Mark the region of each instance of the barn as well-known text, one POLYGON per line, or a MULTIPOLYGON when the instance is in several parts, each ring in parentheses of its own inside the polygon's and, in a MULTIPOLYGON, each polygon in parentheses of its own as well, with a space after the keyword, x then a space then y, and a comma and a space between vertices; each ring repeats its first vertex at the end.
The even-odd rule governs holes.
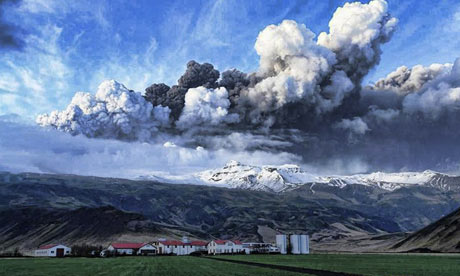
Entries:
POLYGON ((35 256, 38 257, 63 257, 71 254, 71 248, 61 244, 47 244, 49 245, 44 245, 40 246, 36 251, 35 249, 35 256))

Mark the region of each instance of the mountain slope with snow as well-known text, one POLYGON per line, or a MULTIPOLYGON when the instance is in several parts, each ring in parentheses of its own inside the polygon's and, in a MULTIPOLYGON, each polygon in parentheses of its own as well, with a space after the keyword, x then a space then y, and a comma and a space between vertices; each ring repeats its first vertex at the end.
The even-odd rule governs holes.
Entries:
POLYGON ((312 183, 320 185, 325 185, 343 188, 349 185, 362 185, 382 189, 388 191, 393 191, 400 188, 417 185, 430 187, 445 191, 455 190, 460 192, 460 177, 440 173, 432 171, 391 173, 378 172, 367 174, 359 174, 347 176, 319 176, 303 171, 298 165, 264 166, 256 166, 246 165, 236 161, 231 161, 223 167, 218 169, 205 171, 189 175, 175 176, 160 174, 154 174, 142 177, 142 179, 148 179, 159 180, 172 183, 184 183, 208 185, 233 188, 278 192, 282 192, 294 189, 303 185, 312 183))

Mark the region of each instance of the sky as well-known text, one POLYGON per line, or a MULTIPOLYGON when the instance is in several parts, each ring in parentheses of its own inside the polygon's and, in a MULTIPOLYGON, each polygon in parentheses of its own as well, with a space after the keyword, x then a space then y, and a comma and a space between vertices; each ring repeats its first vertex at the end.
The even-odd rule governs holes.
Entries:
POLYGON ((349 174, 382 171, 392 172, 433 170, 460 174, 459 124, 460 110, 460 2, 453 0, 434 1, 422 0, 389 1, 379 0, 358 2, 298 0, 230 1, 115 1, 0 0, 0 171, 59 173, 127 177, 131 178, 156 172, 162 175, 188 173, 219 167, 233 159, 255 165, 297 164, 314 174, 349 174), (165 83, 169 86, 150 86, 149 95, 142 96, 146 88, 155 83, 165 83))
MULTIPOLYGON (((2 2, 2 22, 13 27, 20 47, 0 47, 0 115, 14 113, 33 121, 36 115, 65 107, 76 91, 93 92, 103 80, 114 79, 137 91, 143 92, 146 87, 155 82, 164 82, 170 85, 174 84, 185 69, 185 64, 190 60, 212 63, 220 71, 234 67, 245 72, 257 71, 259 58, 253 47, 258 34, 266 25, 279 23, 285 19, 291 19, 304 24, 316 34, 328 30, 328 22, 336 9, 346 1, 275 0, 271 1, 88 1, 25 0, 21 1, 7 1, 2 2)), ((457 38, 460 33, 460 3, 453 1, 394 1, 389 0, 388 11, 399 20, 398 27, 389 43, 382 46, 383 54, 379 63, 362 82, 367 83, 375 81, 402 65, 412 66, 417 64, 428 65, 435 62, 442 63, 452 62, 458 53, 460 42, 457 38)))

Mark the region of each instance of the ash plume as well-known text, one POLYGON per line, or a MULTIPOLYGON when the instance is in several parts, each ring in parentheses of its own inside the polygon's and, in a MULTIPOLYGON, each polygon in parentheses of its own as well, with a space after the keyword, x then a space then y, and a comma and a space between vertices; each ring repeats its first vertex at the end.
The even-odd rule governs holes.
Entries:
POLYGON ((160 126, 168 124, 170 111, 168 107, 156 106, 154 107, 143 98, 140 94, 127 89, 125 86, 113 80, 103 82, 98 88, 97 92, 94 96, 89 93, 77 92, 71 102, 65 110, 61 111, 54 111, 50 114, 41 115, 37 117, 37 123, 42 126, 50 126, 63 131, 68 132, 74 135, 82 134, 91 137, 99 137, 108 138, 150 140, 152 133, 157 131, 160 126))
POLYGON ((398 20, 389 14, 385 0, 372 0, 368 4, 348 3, 336 10, 329 23, 329 30, 316 35, 303 24, 290 20, 268 26, 259 33, 254 48, 260 58, 258 70, 249 74, 233 68, 221 73, 209 63, 188 62, 184 73, 173 86, 154 84, 147 88, 143 96, 117 83, 110 83, 110 93, 97 92, 95 96, 77 93, 67 109, 38 117, 37 122, 43 126, 48 126, 74 134, 82 134, 86 136, 157 142, 156 137, 163 134, 168 136, 174 144, 192 148, 198 147, 216 151, 223 149, 246 151, 288 152, 298 154, 305 164, 342 169, 351 159, 355 165, 350 167, 368 170, 447 169, 460 163, 460 150, 456 145, 460 135, 456 121, 460 114, 460 60, 450 64, 417 65, 412 68, 402 66, 373 85, 362 87, 362 79, 380 62, 381 45, 390 41, 398 20))
POLYGON ((171 112, 171 116, 174 121, 178 120, 185 103, 185 95, 190 88, 194 88, 202 86, 206 88, 217 88, 217 81, 219 77, 219 71, 215 70, 213 66, 208 63, 200 64, 193 60, 188 62, 186 71, 179 79, 177 85, 170 87, 163 83, 157 84, 153 84, 145 90, 145 98, 155 106, 160 105, 170 108, 171 112))

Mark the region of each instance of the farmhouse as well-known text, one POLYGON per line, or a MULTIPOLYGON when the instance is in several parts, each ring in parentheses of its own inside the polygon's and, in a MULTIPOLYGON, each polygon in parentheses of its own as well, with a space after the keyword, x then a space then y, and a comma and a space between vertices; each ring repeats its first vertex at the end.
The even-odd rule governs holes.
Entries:
POLYGON ((117 254, 122 255, 155 255, 157 250, 156 247, 150 244, 146 243, 112 243, 107 249, 107 250, 116 252, 117 254))
POLYGON ((207 242, 201 241, 193 241, 189 242, 188 240, 184 239, 182 241, 174 240, 160 240, 156 243, 158 248, 158 254, 165 254, 184 255, 188 255, 196 251, 207 251, 207 242))
POLYGON ((67 255, 70 255, 71 251, 71 248, 61 244, 48 244, 50 245, 45 245, 41 246, 36 250, 35 251, 35 256, 40 257, 63 257, 67 255))
POLYGON ((244 251, 242 243, 240 241, 222 240, 212 240, 208 245, 208 254, 218 254, 235 253, 239 253, 244 251))

